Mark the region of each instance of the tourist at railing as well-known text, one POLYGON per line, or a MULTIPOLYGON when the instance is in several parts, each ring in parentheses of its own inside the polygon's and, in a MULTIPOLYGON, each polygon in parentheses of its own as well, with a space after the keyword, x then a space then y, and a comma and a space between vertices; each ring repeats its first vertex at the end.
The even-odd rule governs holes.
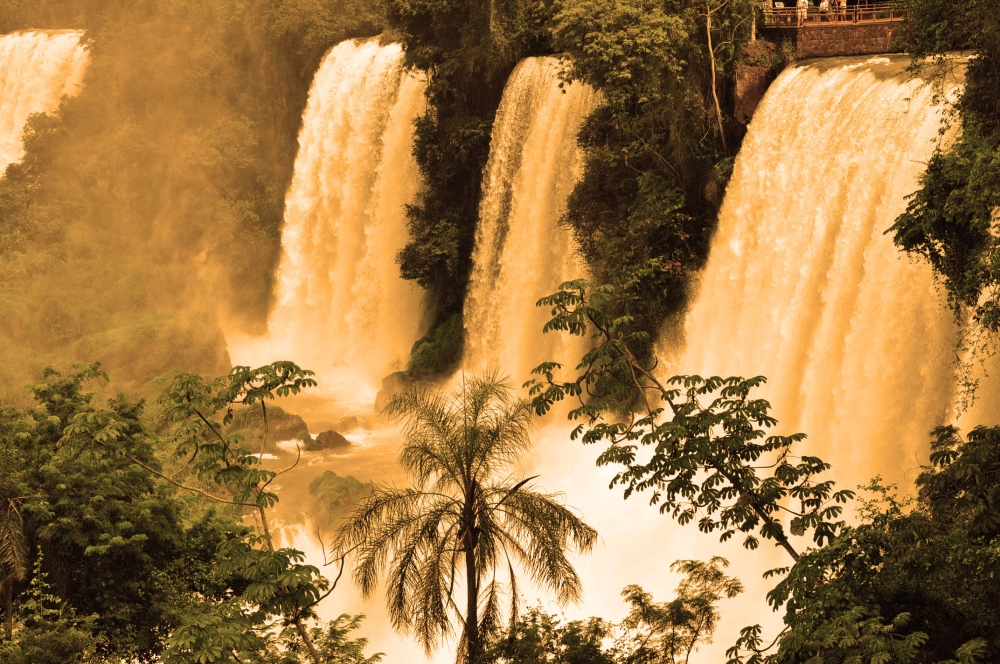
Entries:
POLYGON ((789 0, 766 0, 763 9, 765 26, 774 26, 801 27, 806 24, 825 23, 849 23, 897 21, 903 18, 905 10, 888 2, 869 3, 865 1, 848 8, 847 0, 819 0, 819 6, 814 9, 810 7, 810 0, 795 0, 794 4, 789 0))

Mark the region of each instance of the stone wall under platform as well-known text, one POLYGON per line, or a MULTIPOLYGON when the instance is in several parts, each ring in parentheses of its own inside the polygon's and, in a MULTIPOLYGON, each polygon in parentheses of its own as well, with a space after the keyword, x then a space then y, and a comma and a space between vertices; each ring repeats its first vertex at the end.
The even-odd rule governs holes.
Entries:
POLYGON ((762 28, 761 32, 765 37, 778 43, 787 40, 793 42, 797 59, 820 57, 876 54, 893 52, 893 43, 899 34, 901 21, 881 21, 855 24, 833 23, 828 25, 812 23, 800 27, 786 26, 762 28))

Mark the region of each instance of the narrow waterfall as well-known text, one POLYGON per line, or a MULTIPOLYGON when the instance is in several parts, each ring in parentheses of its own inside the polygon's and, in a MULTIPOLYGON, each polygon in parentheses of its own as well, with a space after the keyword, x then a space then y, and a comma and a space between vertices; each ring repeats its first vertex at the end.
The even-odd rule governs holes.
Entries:
POLYGON ((519 385, 539 362, 554 359, 574 367, 582 355, 581 341, 557 334, 541 335, 549 311, 535 307, 536 300, 555 291, 562 281, 586 276, 585 264, 578 257, 570 231, 558 225, 567 199, 582 172, 582 156, 575 141, 581 125, 597 99, 593 91, 583 84, 559 85, 560 62, 555 57, 527 58, 516 67, 506 86, 494 126, 473 256, 473 269, 465 308, 467 341, 465 367, 471 370, 498 369, 519 385))
POLYGON ((905 197, 917 188, 917 179, 932 152, 940 125, 940 107, 932 104, 933 89, 905 76, 906 57, 823 60, 789 69, 773 84, 756 114, 736 164, 698 297, 686 321, 686 350, 676 370, 704 375, 765 375, 769 381, 766 392, 783 432, 804 431, 809 437, 804 449, 834 463, 836 477, 853 485, 879 474, 894 482, 913 482, 918 464, 926 461, 930 428, 945 422, 953 396, 952 371, 955 329, 927 265, 902 255, 885 232, 905 207, 905 197))
POLYGON ((79 92, 89 59, 89 52, 81 43, 82 32, 74 31, 28 31, 14 33, 0 37, 0 175, 9 164, 17 162, 23 157, 22 135, 28 119, 32 114, 54 112, 64 96, 73 96, 79 92))
POLYGON ((420 334, 422 296, 417 286, 401 279, 395 257, 406 241, 405 204, 414 202, 419 188, 419 172, 411 154, 413 121, 424 109, 424 81, 404 70, 401 46, 347 40, 332 49, 323 61, 313 83, 303 121, 292 184, 287 195, 281 257, 276 282, 276 299, 266 339, 230 338, 230 350, 237 362, 264 362, 286 357, 317 372, 320 383, 319 390, 349 409, 370 410, 382 377, 405 367, 411 347, 420 334))

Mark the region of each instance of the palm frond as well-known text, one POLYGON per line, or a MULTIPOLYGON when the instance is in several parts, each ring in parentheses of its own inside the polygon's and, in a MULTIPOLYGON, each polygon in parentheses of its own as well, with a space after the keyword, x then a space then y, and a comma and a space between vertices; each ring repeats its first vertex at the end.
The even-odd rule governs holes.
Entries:
POLYGON ((0 568, 4 576, 8 575, 18 580, 23 580, 27 571, 29 553, 27 541, 24 534, 22 518, 14 503, 10 498, 6 498, 7 506, 0 506, 0 568))

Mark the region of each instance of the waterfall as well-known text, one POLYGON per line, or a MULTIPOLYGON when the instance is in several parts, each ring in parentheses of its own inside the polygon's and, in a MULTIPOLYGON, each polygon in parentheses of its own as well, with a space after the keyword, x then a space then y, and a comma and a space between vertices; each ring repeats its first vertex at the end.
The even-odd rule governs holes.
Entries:
POLYGON ((769 381, 766 392, 783 432, 804 431, 809 437, 804 449, 833 463, 836 477, 852 486, 878 474, 905 487, 928 456, 930 429, 946 420, 952 400, 955 328, 927 264, 902 254, 885 232, 901 212, 934 148, 940 125, 940 107, 932 103, 934 90, 920 81, 908 80, 904 70, 908 57, 824 60, 789 69, 776 80, 756 114, 735 166, 699 294, 686 320, 687 347, 677 370, 704 375, 765 375, 769 381))
MULTIPOLYGON (((671 373, 768 376, 765 392, 779 421, 776 433, 807 432, 802 451, 829 460, 840 487, 852 488, 879 473, 906 491, 929 450, 928 430, 950 417, 955 326, 928 266, 899 252, 885 232, 904 209, 938 137, 940 108, 932 104, 933 89, 906 76, 907 57, 825 59, 790 67, 770 86, 749 128, 728 187, 707 266, 685 324, 686 347, 677 348, 661 342, 671 373)), ((584 606, 569 609, 568 619, 597 614, 616 621, 625 613, 619 593, 626 584, 637 583, 666 600, 679 579, 668 571, 671 561, 723 555, 735 564, 730 571, 745 583, 746 593, 721 605, 722 618, 713 644, 701 649, 694 662, 722 661, 744 625, 763 623, 768 643, 780 627, 780 614, 772 612, 763 599, 775 580, 761 580, 762 571, 790 563, 782 551, 766 545, 753 553, 660 515, 641 494, 623 502, 620 491, 607 491, 614 469, 593 467, 598 450, 569 441, 565 431, 549 425, 537 437, 530 471, 548 491, 561 491, 601 535, 603 545, 576 563, 587 594, 584 606)))
POLYGON ((580 340, 556 334, 542 336, 542 328, 549 318, 548 310, 535 307, 536 300, 555 291, 562 281, 587 276, 569 230, 558 226, 566 201, 582 172, 582 156, 575 140, 583 121, 594 105, 597 97, 587 85, 559 85, 560 60, 548 56, 524 59, 514 70, 504 90, 493 131, 473 256, 473 267, 465 309, 467 344, 465 367, 471 370, 498 369, 519 385, 539 362, 555 359, 574 367, 584 352, 580 340))
POLYGON ((48 113, 56 110, 63 96, 73 96, 79 92, 89 59, 88 50, 81 43, 82 32, 73 31, 27 31, 13 33, 0 37, 0 176, 9 164, 18 162, 23 156, 22 136, 27 119, 35 113, 48 113))
POLYGON ((315 77, 305 111, 292 183, 287 194, 280 263, 276 279, 275 302, 265 339, 248 339, 230 334, 230 349, 237 362, 264 362, 286 357, 318 373, 319 390, 350 409, 370 410, 382 378, 389 373, 403 369, 420 331, 422 294, 416 285, 401 279, 395 257, 407 239, 405 204, 415 202, 420 176, 411 153, 414 118, 424 110, 424 81, 405 70, 400 45, 380 45, 375 41, 346 41, 330 50, 315 77))

